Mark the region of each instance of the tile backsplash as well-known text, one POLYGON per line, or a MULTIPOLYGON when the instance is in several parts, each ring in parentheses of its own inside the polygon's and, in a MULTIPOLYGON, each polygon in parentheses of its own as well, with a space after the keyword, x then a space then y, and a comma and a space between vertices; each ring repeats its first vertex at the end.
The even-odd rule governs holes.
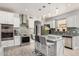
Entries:
POLYGON ((52 32, 50 34, 63 35, 71 35, 71 36, 75 35, 79 35, 79 28, 75 27, 67 27, 67 31, 65 32, 56 31, 55 29, 50 31, 52 32))

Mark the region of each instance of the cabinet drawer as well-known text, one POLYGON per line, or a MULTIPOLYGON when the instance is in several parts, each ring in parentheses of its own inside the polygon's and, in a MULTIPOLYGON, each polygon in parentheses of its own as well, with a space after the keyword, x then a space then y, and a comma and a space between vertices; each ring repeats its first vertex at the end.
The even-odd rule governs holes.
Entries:
POLYGON ((15 46, 18 45, 22 44, 21 43, 21 41, 20 36, 15 36, 14 38, 15 42, 15 46))
POLYGON ((5 47, 14 46, 14 40, 10 40, 6 41, 2 41, 2 44, 1 42, 2 47, 5 47))
POLYGON ((56 52, 55 49, 55 47, 53 46, 49 46, 48 49, 48 55, 50 56, 54 56, 56 52))

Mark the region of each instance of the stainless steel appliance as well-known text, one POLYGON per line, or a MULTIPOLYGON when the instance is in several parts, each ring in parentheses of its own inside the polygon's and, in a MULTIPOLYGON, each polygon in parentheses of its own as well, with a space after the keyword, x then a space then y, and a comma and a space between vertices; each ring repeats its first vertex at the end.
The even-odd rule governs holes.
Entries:
POLYGON ((0 24, 1 36, 1 41, 12 40, 13 40, 14 35, 14 31, 13 26, 12 24, 0 24))
POLYGON ((34 24, 34 28, 35 40, 35 53, 38 54, 40 50, 41 47, 40 42, 41 29, 41 22, 39 21, 35 21, 34 24))
POLYGON ((67 49, 68 48, 72 49, 72 37, 70 36, 63 36, 64 38, 64 45, 67 49))
POLYGON ((34 24, 34 31, 35 35, 40 36, 41 34, 41 22, 39 21, 35 21, 34 24))
POLYGON ((21 42, 22 44, 25 43, 30 42, 30 37, 29 36, 25 37, 27 36, 23 37, 22 38, 21 42))

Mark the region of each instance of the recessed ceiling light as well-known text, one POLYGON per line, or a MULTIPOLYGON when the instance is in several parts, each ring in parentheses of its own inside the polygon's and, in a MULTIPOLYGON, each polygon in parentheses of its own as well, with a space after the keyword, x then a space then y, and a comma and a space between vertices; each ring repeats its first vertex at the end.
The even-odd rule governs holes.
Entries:
POLYGON ((57 7, 56 9, 58 9, 57 7))
POLYGON ((29 18, 32 19, 34 17, 30 16, 29 18))
POLYGON ((40 11, 41 11, 41 9, 37 9, 40 11))
POLYGON ((42 6, 44 8, 47 6, 42 6))
POLYGON ((47 3, 50 4, 52 3, 47 3))

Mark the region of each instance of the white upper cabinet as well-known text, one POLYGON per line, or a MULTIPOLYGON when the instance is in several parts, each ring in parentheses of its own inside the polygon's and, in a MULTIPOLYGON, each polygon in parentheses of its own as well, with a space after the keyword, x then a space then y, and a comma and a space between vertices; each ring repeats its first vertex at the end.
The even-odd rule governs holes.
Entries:
POLYGON ((0 11, 0 24, 13 24, 15 28, 16 27, 19 27, 20 25, 20 23, 19 14, 13 13, 8 12, 0 11))
POLYGON ((50 22, 50 28, 55 28, 55 20, 54 20, 50 22))
POLYGON ((77 27, 77 24, 76 15, 71 16, 67 17, 66 21, 67 19, 67 27, 77 27))
POLYGON ((77 15, 76 16, 76 27, 79 27, 79 14, 77 15))
POLYGON ((7 13, 0 11, 0 23, 6 23, 7 22, 6 20, 7 16, 6 18, 7 13))
POLYGON ((6 20, 7 24, 14 24, 14 18, 13 20, 14 16, 13 18, 13 13, 7 13, 6 20))
POLYGON ((14 23, 14 27, 20 27, 20 19, 19 14, 14 14, 13 19, 14 23))

